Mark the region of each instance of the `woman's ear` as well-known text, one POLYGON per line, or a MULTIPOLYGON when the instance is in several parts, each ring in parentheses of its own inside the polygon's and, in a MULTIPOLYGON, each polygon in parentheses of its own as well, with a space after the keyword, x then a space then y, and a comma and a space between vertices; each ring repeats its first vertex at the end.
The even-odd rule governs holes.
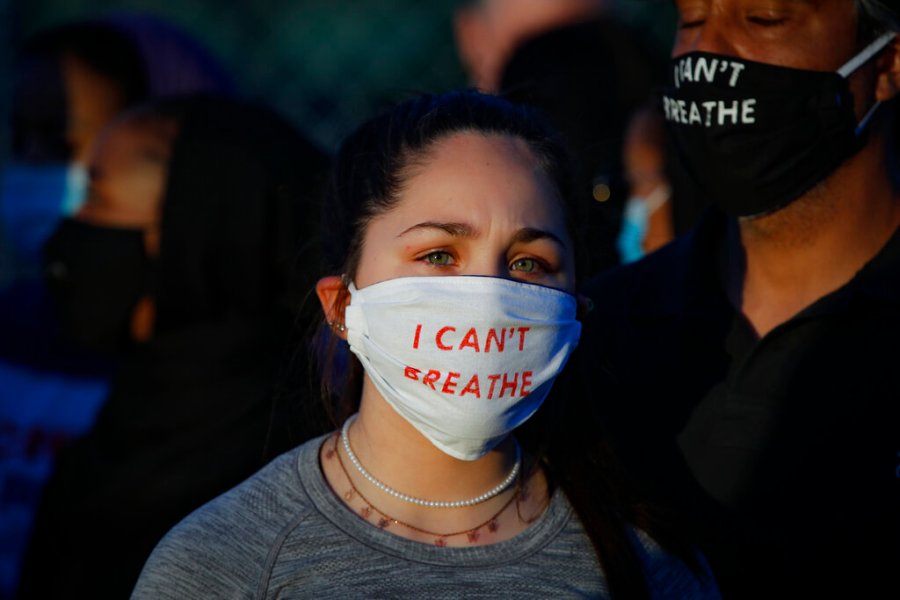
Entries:
POLYGON ((343 278, 339 276, 328 276, 319 280, 316 285, 316 292, 322 306, 325 317, 334 334, 342 339, 347 340, 346 328, 344 322, 344 312, 349 294, 343 278))

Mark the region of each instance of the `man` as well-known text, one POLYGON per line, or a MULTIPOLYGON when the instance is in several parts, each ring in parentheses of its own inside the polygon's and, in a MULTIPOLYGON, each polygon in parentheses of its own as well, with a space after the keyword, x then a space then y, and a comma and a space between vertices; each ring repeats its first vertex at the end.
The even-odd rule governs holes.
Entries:
POLYGON ((754 0, 676 0, 680 19, 673 52, 673 85, 663 96, 662 107, 689 174, 715 205, 694 232, 642 261, 591 281, 585 289, 596 305, 585 324, 581 357, 588 378, 586 396, 602 405, 603 417, 636 481, 659 500, 687 509, 726 597, 817 597, 817 593, 858 597, 900 597, 900 199, 892 153, 893 101, 900 87, 900 40, 884 32, 896 29, 896 12, 869 0, 772 0, 763 6, 754 0))

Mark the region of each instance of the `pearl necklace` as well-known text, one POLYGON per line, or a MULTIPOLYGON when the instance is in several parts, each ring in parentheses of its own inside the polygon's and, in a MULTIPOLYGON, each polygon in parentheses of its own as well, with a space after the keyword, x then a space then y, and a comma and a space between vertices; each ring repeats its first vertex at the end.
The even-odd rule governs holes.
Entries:
POLYGON ((376 507, 357 489, 349 475, 339 452, 337 444, 337 436, 335 436, 334 449, 326 452, 325 459, 336 457, 339 465, 350 486, 350 490, 343 495, 348 504, 357 496, 363 503, 363 507, 359 511, 360 517, 381 529, 386 529, 393 525, 400 525, 422 534, 434 536, 433 544, 441 548, 447 545, 447 539, 465 534, 470 544, 477 543, 483 533, 492 534, 496 533, 500 526, 499 517, 514 501, 516 505, 516 511, 519 518, 522 522, 529 523, 533 521, 524 521, 519 511, 519 501, 524 493, 521 488, 517 488, 515 492, 493 516, 473 528, 449 533, 440 533, 424 529, 412 524, 401 521, 392 517, 376 507), (377 516, 376 520, 369 519, 377 516))
POLYGON ((449 501, 426 500, 407 495, 392 488, 377 479, 366 470, 361 464, 351 448, 349 441, 348 433, 350 424, 355 420, 356 414, 346 421, 342 429, 341 437, 344 449, 354 467, 363 477, 380 490, 403 501, 425 507, 436 508, 456 508, 472 506, 486 501, 496 496, 508 488, 517 477, 520 469, 521 452, 520 447, 516 441, 516 456, 514 466, 506 478, 496 486, 484 493, 470 499, 449 501))

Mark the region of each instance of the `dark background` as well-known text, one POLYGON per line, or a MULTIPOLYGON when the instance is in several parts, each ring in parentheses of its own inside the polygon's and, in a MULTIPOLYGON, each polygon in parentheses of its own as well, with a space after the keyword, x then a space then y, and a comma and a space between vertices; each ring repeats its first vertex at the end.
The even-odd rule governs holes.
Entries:
MULTIPOLYGON (((232 75, 242 95, 273 106, 328 151, 333 149, 347 132, 378 109, 416 93, 464 87, 467 82, 455 50, 451 15, 461 0, 185 0, 0 0, 0 172, 9 153, 9 111, 12 81, 11 73, 16 50, 28 35, 63 22, 118 11, 138 11, 163 17, 181 27, 213 53, 232 75)), ((9 597, 17 579, 17 561, 9 560, 21 550, 24 520, 30 520, 30 513, 16 514, 16 500, 24 491, 16 488, 16 470, 26 468, 50 469, 48 465, 15 464, 0 465, 0 542, 0 599, 9 597)), ((618 0, 620 17, 654 41, 662 55, 667 55, 674 28, 674 10, 670 0, 618 0)), ((17 429, 0 429, 0 461, 19 455, 27 441, 17 437, 17 429)), ((0 394, 0 415, 30 410, 8 395, 0 394)))
MULTIPOLYGON (((438 91, 465 86, 466 79, 455 52, 451 17, 460 0, 147 0, 0 0, 0 109, 5 125, 9 99, 9 71, 18 42, 32 32, 69 20, 113 11, 132 10, 159 15, 177 24, 210 49, 233 75, 243 95, 266 101, 296 123, 324 147, 332 150, 343 135, 374 111, 415 92, 438 91)), ((671 3, 663 0, 618 0, 621 17, 653 38, 663 53, 667 51, 673 29, 674 11, 671 3)), ((8 127, 3 126, 0 144, 0 158, 6 155, 8 127)))

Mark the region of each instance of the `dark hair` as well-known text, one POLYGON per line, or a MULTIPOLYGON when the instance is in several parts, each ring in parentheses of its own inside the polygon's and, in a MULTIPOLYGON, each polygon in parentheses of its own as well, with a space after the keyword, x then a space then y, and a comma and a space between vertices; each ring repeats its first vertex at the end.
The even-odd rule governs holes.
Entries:
POLYGON ((362 240, 368 222, 374 217, 392 208, 409 173, 409 169, 422 161, 436 142, 455 133, 467 131, 518 137, 527 143, 556 189, 562 202, 568 202, 571 197, 571 178, 568 152, 554 131, 530 109, 513 104, 500 98, 473 91, 456 91, 438 95, 425 95, 401 104, 392 110, 363 124, 343 142, 335 162, 326 197, 325 231, 330 233, 325 247, 329 269, 352 277, 358 263, 362 240))
POLYGON ((12 132, 13 152, 15 156, 43 160, 68 160, 71 151, 64 135, 67 109, 61 62, 65 56, 75 57, 93 71, 114 83, 121 94, 123 108, 141 101, 148 93, 145 64, 136 47, 125 35, 105 25, 87 22, 64 25, 35 34, 26 41, 18 55, 12 115, 12 132))
MULTIPOLYGON (((556 190, 570 228, 574 232, 569 153, 554 130, 533 110, 497 97, 473 91, 459 91, 436 95, 425 95, 408 101, 362 125, 344 141, 335 160, 324 203, 325 256, 329 271, 352 279, 358 265, 367 224, 374 217, 393 208, 413 166, 420 165, 437 142, 458 132, 514 136, 526 142, 556 190)), ((544 469, 552 486, 560 486, 582 521, 606 575, 609 588, 616 597, 650 598, 628 522, 638 525, 655 536, 658 528, 626 492, 609 451, 599 440, 596 426, 571 427, 576 421, 583 422, 578 402, 570 402, 561 376, 549 398, 535 416, 516 431, 522 446, 544 469)), ((323 397, 330 427, 337 427, 357 409, 361 393, 362 366, 349 352, 345 343, 332 334, 327 323, 322 323, 315 344, 319 355, 323 397)), ((692 566, 691 552, 675 543, 666 543, 666 548, 678 551, 692 566)), ((662 533, 658 541, 664 543, 675 538, 662 533)), ((339 298, 339 306, 348 299, 339 298)))
MULTIPOLYGON (((352 281, 359 262, 364 234, 370 219, 393 208, 412 168, 422 163, 437 142, 453 134, 467 131, 488 134, 514 136, 526 142, 556 189, 574 239, 574 228, 571 219, 571 162, 566 148, 554 130, 532 110, 497 97, 474 91, 455 91, 437 95, 426 94, 407 101, 364 123, 344 140, 334 161, 323 204, 324 255, 327 269, 333 274, 339 273, 352 281)), ((357 409, 361 388, 361 366, 323 327, 318 336, 317 346, 323 351, 321 379, 331 425, 338 425, 357 409)), ((337 301, 341 307, 348 299, 346 292, 337 301)))
POLYGON ((856 0, 858 16, 858 35, 861 46, 870 42, 883 33, 890 31, 900 31, 900 20, 897 13, 896 1, 886 0, 856 0))

